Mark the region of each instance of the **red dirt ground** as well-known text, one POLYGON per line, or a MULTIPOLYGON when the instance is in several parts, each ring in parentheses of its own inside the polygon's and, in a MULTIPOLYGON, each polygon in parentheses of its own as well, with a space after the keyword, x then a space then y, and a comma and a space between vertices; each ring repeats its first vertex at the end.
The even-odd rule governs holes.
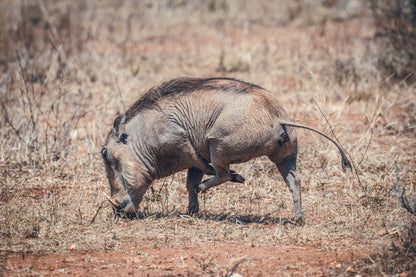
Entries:
POLYGON ((178 247, 160 247, 148 245, 138 248, 126 246, 124 251, 70 251, 64 254, 57 254, 14 256, 13 255, 4 257, 0 260, 0 273, 6 275, 8 271, 20 275, 39 275, 43 276, 58 275, 90 276, 94 275, 111 276, 122 276, 126 275, 143 276, 230 276, 235 273, 246 276, 322 276, 354 273, 354 268, 343 265, 346 263, 350 264, 363 255, 351 250, 345 249, 340 252, 323 251, 319 249, 317 245, 296 245, 276 247, 264 247, 229 245, 224 244, 213 247, 184 248, 178 247))

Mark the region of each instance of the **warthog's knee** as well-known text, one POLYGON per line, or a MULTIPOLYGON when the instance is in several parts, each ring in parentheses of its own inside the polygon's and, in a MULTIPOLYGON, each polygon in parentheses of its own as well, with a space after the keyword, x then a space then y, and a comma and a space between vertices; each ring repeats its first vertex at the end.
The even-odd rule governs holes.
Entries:
POLYGON ((193 191, 200 193, 199 192, 205 193, 208 189, 217 186, 225 182, 229 181, 237 183, 244 183, 246 179, 242 176, 236 173, 232 170, 230 170, 228 175, 219 176, 215 176, 204 181, 195 187, 193 191))

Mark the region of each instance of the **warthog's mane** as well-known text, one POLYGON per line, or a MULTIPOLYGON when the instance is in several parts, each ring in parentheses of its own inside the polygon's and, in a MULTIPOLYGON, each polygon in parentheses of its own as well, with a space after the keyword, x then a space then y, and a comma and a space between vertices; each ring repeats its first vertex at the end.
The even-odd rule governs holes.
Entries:
POLYGON ((161 99, 169 95, 181 93, 187 93, 199 90, 214 90, 231 91, 241 93, 245 93, 249 92, 253 89, 263 89, 260 86, 232 78, 178 78, 165 82, 158 86, 150 89, 135 103, 129 108, 125 114, 125 123, 131 119, 141 111, 147 108, 151 108, 153 106, 161 99))

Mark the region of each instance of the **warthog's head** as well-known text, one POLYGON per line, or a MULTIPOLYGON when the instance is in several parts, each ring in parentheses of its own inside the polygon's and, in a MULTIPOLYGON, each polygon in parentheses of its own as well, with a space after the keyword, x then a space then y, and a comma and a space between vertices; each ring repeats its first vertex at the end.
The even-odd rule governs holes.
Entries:
POLYGON ((101 150, 101 154, 103 159, 111 191, 111 197, 108 197, 109 202, 113 205, 113 209, 116 214, 129 217, 134 217, 136 214, 136 207, 132 204, 140 202, 145 190, 141 189, 135 191, 131 188, 131 184, 134 183, 140 184, 142 181, 144 188, 146 183, 140 177, 141 167, 134 154, 128 141, 128 136, 124 131, 124 126, 126 122, 126 118, 124 114, 117 117, 114 121, 112 130, 109 134, 101 150))
POLYGON ((121 127, 125 122, 125 116, 121 115, 116 118, 113 124, 112 130, 109 134, 101 150, 101 154, 103 159, 111 191, 111 196, 115 198, 108 198, 108 199, 116 211, 129 203, 122 203, 115 197, 124 192, 123 184, 125 181, 121 173, 121 153, 123 150, 123 145, 119 144, 126 141, 121 141, 121 136, 120 132, 121 127))

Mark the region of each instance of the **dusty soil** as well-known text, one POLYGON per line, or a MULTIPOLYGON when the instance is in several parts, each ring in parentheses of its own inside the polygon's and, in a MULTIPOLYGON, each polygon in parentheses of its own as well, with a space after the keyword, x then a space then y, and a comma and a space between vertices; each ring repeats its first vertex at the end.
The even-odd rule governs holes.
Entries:
POLYGON ((17 275, 62 275, 89 276, 93 275, 112 276, 132 275, 137 276, 201 276, 218 275, 229 276, 235 273, 245 276, 321 276, 339 273, 354 273, 354 267, 346 265, 361 257, 362 253, 347 249, 338 250, 337 252, 320 250, 318 245, 295 245, 274 247, 233 245, 224 243, 213 246, 208 245, 196 248, 166 247, 160 247, 145 244, 139 247, 130 247, 126 244, 123 251, 80 251, 72 250, 65 253, 53 254, 29 254, 17 256, 14 255, 3 257, 0 262, 3 274, 11 271, 17 275))

